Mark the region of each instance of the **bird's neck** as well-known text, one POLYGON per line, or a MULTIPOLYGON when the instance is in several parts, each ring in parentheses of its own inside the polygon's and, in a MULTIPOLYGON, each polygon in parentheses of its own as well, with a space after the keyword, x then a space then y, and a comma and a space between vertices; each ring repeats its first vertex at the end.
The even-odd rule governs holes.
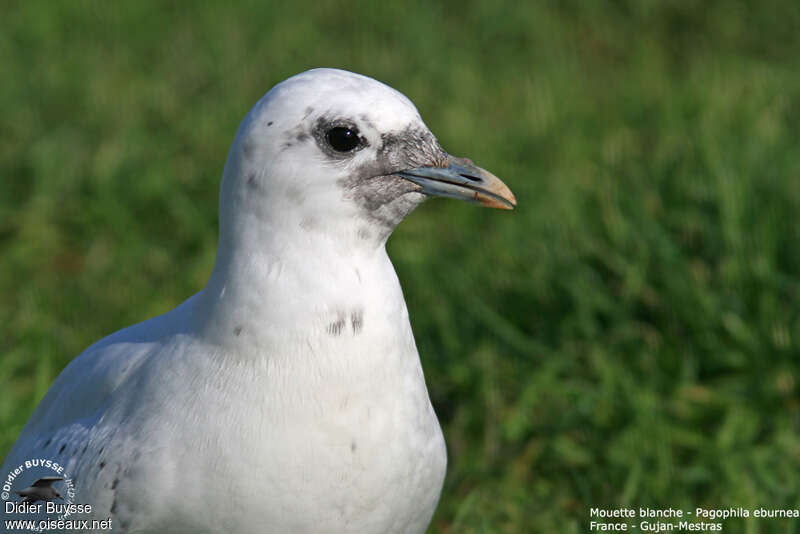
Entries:
POLYGON ((263 353, 286 343, 286 339, 295 339, 298 344, 356 334, 368 328, 382 328, 391 323, 407 324, 407 313, 397 277, 383 245, 369 246, 353 242, 329 232, 306 232, 270 231, 265 227, 263 232, 249 232, 256 242, 220 245, 214 271, 202 294, 204 316, 200 318, 204 334, 217 344, 246 346, 263 353))

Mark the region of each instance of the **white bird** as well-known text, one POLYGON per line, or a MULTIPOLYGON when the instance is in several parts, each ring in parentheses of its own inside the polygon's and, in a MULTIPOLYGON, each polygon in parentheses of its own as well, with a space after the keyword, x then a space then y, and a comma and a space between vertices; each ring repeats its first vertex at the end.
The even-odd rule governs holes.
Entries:
POLYGON ((448 156, 425 125, 414 105, 401 93, 371 78, 335 69, 314 69, 277 84, 251 110, 238 129, 224 169, 220 197, 220 236, 216 262, 207 286, 172 311, 117 332, 95 343, 68 365, 48 391, 5 460, 1 476, 29 458, 49 458, 63 465, 75 488, 74 502, 92 505, 92 514, 78 519, 111 517, 116 532, 159 533, 420 533, 426 530, 438 501, 447 465, 443 436, 428 395, 401 288, 384 246, 394 227, 429 195, 440 195, 510 210, 517 203, 512 193, 498 178, 467 160, 448 156))

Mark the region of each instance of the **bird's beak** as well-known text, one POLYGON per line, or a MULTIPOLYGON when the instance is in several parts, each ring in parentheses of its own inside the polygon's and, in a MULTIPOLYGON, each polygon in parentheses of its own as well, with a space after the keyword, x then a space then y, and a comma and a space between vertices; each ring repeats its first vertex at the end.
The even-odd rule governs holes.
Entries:
POLYGON ((514 195, 511 191, 501 180, 491 173, 477 166, 470 159, 449 156, 446 167, 429 166, 406 170, 394 173, 421 186, 422 192, 428 195, 446 197, 470 201, 487 207, 510 210, 516 206, 516 200, 514 195))

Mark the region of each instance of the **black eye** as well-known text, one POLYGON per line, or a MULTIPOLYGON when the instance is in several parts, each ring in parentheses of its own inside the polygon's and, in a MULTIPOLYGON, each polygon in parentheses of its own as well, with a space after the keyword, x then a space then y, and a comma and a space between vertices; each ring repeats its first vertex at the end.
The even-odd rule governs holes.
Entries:
POLYGON ((360 144, 360 140, 357 129, 345 127, 335 127, 327 131, 326 136, 329 145, 335 150, 339 152, 348 152, 354 149, 360 144))

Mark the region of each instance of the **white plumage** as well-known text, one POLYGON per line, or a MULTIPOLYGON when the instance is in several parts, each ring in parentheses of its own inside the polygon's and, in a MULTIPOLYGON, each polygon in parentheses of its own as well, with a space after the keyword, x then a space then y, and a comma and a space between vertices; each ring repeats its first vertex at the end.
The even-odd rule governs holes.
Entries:
POLYGON ((220 241, 216 265, 205 288, 170 312, 115 333, 89 347, 61 373, 25 427, 5 461, 2 476, 28 458, 58 459, 75 482, 75 502, 92 504, 94 519, 113 518, 114 531, 157 533, 424 533, 436 506, 445 473, 446 457, 443 437, 428 396, 401 289, 384 245, 394 226, 427 195, 444 195, 510 209, 514 196, 498 179, 469 162, 447 156, 427 129, 412 103, 398 92, 370 78, 334 69, 315 69, 278 84, 254 106, 238 130, 225 167, 220 196, 220 241))

